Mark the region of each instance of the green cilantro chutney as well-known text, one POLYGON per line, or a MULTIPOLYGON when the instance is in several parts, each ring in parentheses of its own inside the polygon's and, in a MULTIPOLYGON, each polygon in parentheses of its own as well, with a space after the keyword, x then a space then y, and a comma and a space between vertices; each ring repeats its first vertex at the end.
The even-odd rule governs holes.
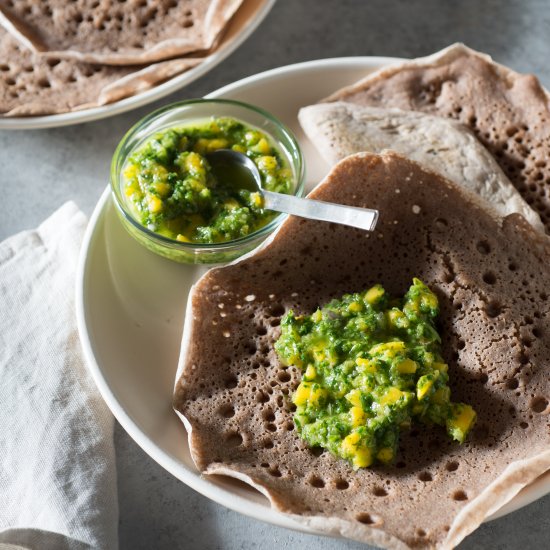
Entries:
POLYGON ((264 208, 261 194, 240 185, 238 179, 223 182, 216 177, 204 155, 218 149, 232 149, 245 154, 256 163, 262 179, 262 185, 265 189, 288 194, 293 191, 292 172, 283 156, 266 134, 233 118, 220 117, 199 121, 191 125, 166 129, 153 135, 129 157, 123 170, 125 196, 136 219, 144 226, 158 234, 183 242, 204 243, 220 243, 246 236, 267 224, 277 214, 264 208))
POLYGON ((402 299, 391 299, 380 284, 364 292, 345 295, 339 300, 334 300, 310 315, 297 316, 290 310, 281 322, 282 332, 275 346, 282 363, 300 368, 303 373, 302 380, 293 396, 295 407, 294 423, 301 437, 312 447, 322 447, 339 457, 349 460, 355 468, 367 467, 376 462, 389 463, 395 458, 401 431, 410 427, 413 421, 444 426, 451 437, 462 444, 475 421, 477 415, 469 405, 451 402, 447 365, 441 356, 440 337, 434 325, 439 309, 437 296, 417 278, 402 299))

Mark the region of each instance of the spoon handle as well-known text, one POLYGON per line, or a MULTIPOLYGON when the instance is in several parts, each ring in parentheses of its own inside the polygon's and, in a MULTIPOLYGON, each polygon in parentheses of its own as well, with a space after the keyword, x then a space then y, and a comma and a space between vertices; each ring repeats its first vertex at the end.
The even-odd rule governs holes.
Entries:
POLYGON ((378 218, 378 210, 340 205, 335 203, 325 202, 309 199, 304 199, 299 197, 263 190, 262 190, 265 208, 306 218, 337 223, 354 227, 370 231, 375 228, 378 218))

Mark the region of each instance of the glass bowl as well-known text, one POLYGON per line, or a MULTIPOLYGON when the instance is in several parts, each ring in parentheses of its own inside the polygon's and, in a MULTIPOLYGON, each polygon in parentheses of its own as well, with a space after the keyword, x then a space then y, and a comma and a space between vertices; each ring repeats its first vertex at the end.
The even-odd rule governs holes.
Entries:
POLYGON ((293 186, 293 195, 302 196, 304 192, 305 169, 303 156, 297 141, 292 132, 271 114, 255 106, 231 100, 213 99, 195 99, 172 104, 158 110, 143 118, 128 131, 115 150, 111 164, 110 179, 111 189, 117 212, 124 226, 131 236, 144 246, 153 252, 167 258, 182 263, 203 264, 226 263, 254 249, 283 222, 287 214, 278 214, 265 225, 246 236, 220 243, 205 243, 183 242, 159 234, 144 226, 135 217, 124 192, 123 170, 129 156, 141 146, 150 137, 158 132, 169 128, 189 125, 214 117, 230 117, 267 134, 287 162, 292 172, 293 186))

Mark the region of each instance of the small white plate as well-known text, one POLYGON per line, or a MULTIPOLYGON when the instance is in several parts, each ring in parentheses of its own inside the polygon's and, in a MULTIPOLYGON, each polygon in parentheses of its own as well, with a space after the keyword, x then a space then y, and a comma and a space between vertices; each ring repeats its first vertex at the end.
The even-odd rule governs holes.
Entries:
MULTIPOLYGON (((185 428, 170 407, 189 286, 205 271, 204 267, 180 265, 152 254, 129 237, 116 216, 107 188, 92 215, 82 248, 77 285, 77 308, 78 326, 86 360, 101 394, 122 426, 148 454, 175 476, 199 492, 217 502, 242 513, 274 524, 301 530, 307 530, 284 515, 271 509, 267 499, 249 487, 230 478, 201 476, 191 460, 185 428)), ((340 87, 354 82, 369 72, 397 60, 392 58, 357 57, 321 60, 293 65, 262 73, 227 86, 208 96, 236 99, 261 106, 278 117, 295 132, 305 153, 309 188, 322 179, 328 169, 299 128, 296 115, 300 107, 316 102, 340 87)), ((550 492, 550 472, 524 490, 496 514, 495 518, 515 510, 550 492)))
POLYGON ((184 87, 211 70, 234 51, 238 46, 242 44, 259 25, 273 7, 275 0, 245 0, 230 22, 218 47, 213 54, 207 57, 204 62, 189 70, 143 92, 103 106, 72 112, 40 116, 18 117, 0 117, 0 130, 9 129, 33 129, 57 127, 92 121, 122 113, 143 106, 168 95, 184 87))

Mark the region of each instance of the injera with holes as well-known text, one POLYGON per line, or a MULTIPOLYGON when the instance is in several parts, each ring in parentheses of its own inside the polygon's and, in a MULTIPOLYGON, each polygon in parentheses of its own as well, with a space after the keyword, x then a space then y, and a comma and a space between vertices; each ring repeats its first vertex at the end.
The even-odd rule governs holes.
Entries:
POLYGON ((478 139, 485 145, 526 201, 540 216, 548 234, 550 231, 550 161, 548 157, 550 149, 550 97, 534 75, 517 73, 492 61, 490 57, 472 50, 461 44, 455 44, 431 56, 396 65, 371 74, 356 84, 338 91, 325 101, 339 100, 378 107, 394 107, 406 110, 415 110, 457 119, 473 130, 478 139))
POLYGON ((117 67, 101 65, 91 65, 70 60, 47 60, 28 51, 17 42, 10 34, 0 27, 0 115, 9 116, 22 116, 41 115, 71 111, 103 105, 136 94, 197 65, 202 60, 197 58, 189 59, 183 58, 166 61, 146 66, 117 67))
POLYGON ((467 127, 456 121, 419 112, 363 106, 346 102, 333 102, 312 105, 301 109, 299 113, 299 121, 306 134, 327 161, 333 164, 351 154, 364 151, 378 153, 389 148, 456 183, 467 187, 492 203, 493 207, 503 216, 515 212, 520 213, 535 227, 544 233, 544 228, 537 213, 532 210, 502 171, 492 156, 467 127))
POLYGON ((129 2, 101 2, 97 0, 47 0, 39 2, 32 0, 0 0, 0 23, 32 51, 60 58, 70 58, 87 62, 121 65, 130 64, 142 64, 182 55, 190 52, 205 51, 213 47, 222 31, 241 4, 243 0, 159 0, 136 0, 129 2))
POLYGON ((516 213, 501 219, 478 198, 393 152, 380 155, 361 153, 342 160, 310 196, 314 198, 381 210, 377 229, 370 233, 344 226, 290 217, 262 249, 229 266, 210 270, 193 287, 188 306, 173 405, 187 427, 192 456, 201 473, 233 475, 262 491, 277 509, 322 532, 335 533, 389 548, 428 547, 451 548, 522 488, 550 468, 549 398, 550 318, 549 241, 516 213), (403 295, 415 275, 429 285, 441 302, 440 328, 445 359, 448 363, 453 400, 471 404, 479 414, 476 426, 463 446, 451 441, 441 428, 420 426, 403 433, 396 464, 354 471, 346 461, 310 450, 293 428, 291 395, 299 382, 299 371, 281 366, 272 346, 280 334, 279 323, 284 312, 309 313, 330 300, 381 282, 390 294, 403 295))

